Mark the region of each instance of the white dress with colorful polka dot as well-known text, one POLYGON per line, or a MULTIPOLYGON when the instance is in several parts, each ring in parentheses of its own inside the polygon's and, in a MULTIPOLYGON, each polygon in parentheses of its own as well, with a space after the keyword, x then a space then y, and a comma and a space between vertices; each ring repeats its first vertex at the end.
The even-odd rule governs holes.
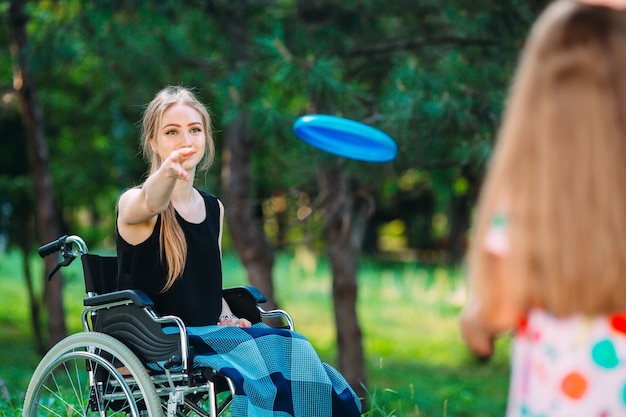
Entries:
POLYGON ((543 311, 535 310, 518 327, 513 344, 512 370, 507 417, 570 417, 574 416, 595 417, 607 417, 626 416, 626 314, 617 314, 592 318, 580 316, 557 318, 543 311))
MULTIPOLYGON (((519 324, 513 343, 511 379, 506 417, 626 417, 626 313, 591 318, 580 315, 558 318, 544 311, 534 310, 519 324)), ((493 216, 491 227, 484 242, 485 250, 494 256, 503 258, 509 255, 509 241, 506 222, 506 209, 493 216)))

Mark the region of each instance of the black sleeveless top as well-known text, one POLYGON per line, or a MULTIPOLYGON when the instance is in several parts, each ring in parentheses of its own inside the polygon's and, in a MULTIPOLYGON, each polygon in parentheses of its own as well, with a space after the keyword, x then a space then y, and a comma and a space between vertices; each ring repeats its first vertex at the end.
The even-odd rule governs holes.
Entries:
POLYGON ((200 191, 206 205, 206 218, 202 223, 196 224, 187 222, 176 212, 176 218, 184 233, 188 248, 186 265, 182 275, 167 292, 162 293, 167 277, 167 268, 165 258, 161 262, 159 245, 161 217, 159 214, 153 233, 148 239, 137 245, 131 245, 122 238, 116 227, 116 238, 118 265, 118 289, 138 289, 144 291, 154 302, 155 311, 161 315, 175 315, 181 318, 187 326, 213 325, 217 323, 221 312, 222 269, 219 243, 221 226, 220 217, 220 206, 216 197, 200 191))

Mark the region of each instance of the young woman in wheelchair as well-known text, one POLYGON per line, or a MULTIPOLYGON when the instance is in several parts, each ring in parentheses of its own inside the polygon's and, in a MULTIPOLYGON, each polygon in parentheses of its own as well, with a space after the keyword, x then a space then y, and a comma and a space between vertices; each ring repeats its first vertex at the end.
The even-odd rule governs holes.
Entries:
POLYGON ((142 185, 126 190, 118 200, 116 233, 118 266, 118 289, 132 288, 144 291, 154 302, 154 308, 159 314, 176 315, 184 321, 195 349, 194 365, 208 363, 219 368, 251 367, 228 377, 237 381, 242 374, 253 375, 256 385, 239 381, 233 401, 233 415, 267 415, 268 410, 282 416, 360 416, 360 401, 338 372, 320 361, 312 347, 304 337, 294 332, 252 324, 247 319, 234 316, 229 305, 222 297, 221 243, 224 207, 217 198, 194 187, 195 175, 211 166, 215 151, 208 111, 189 89, 181 87, 166 87, 155 96, 144 112, 141 138, 144 156, 150 165, 149 175, 142 185), (218 346, 222 338, 228 339, 226 344, 237 347, 223 350, 218 346), (291 354, 302 356, 301 360, 292 360, 291 354), (263 354, 266 347, 271 348, 271 354, 263 354), (283 352, 281 346, 294 345, 283 352), (244 363, 236 363, 238 354, 244 363))
POLYGON ((160 93, 146 110, 143 124, 142 139, 143 151, 150 164, 150 175, 141 187, 132 188, 123 193, 118 201, 117 236, 118 258, 120 262, 120 285, 142 289, 154 300, 156 309, 181 317, 190 326, 216 324, 250 327, 249 320, 235 318, 226 302, 220 297, 222 284, 221 265, 221 236, 224 207, 218 199, 193 187, 196 169, 207 169, 213 160, 214 152, 210 120, 207 109, 185 89, 171 88, 160 93))

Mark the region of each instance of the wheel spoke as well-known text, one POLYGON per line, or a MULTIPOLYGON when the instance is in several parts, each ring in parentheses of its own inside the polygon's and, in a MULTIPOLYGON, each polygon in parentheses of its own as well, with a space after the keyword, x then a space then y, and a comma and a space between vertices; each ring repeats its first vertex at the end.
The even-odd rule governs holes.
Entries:
POLYGON ((124 416, 139 417, 140 413, 136 401, 148 415, 161 415, 161 403, 151 378, 140 361, 125 345, 110 336, 95 332, 86 332, 70 336, 55 345, 44 357, 33 375, 24 400, 24 415, 30 417, 48 416, 61 417, 71 417, 75 416, 88 417, 124 416), (120 363, 128 373, 123 375, 116 368, 120 363))

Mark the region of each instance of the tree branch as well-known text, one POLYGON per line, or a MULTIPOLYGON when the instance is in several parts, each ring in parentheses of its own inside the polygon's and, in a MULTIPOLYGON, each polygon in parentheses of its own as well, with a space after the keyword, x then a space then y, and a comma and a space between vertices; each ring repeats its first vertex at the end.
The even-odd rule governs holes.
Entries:
POLYGON ((346 51, 343 55, 350 57, 378 55, 390 54, 396 52, 414 50, 429 46, 453 45, 456 46, 493 46, 499 44, 498 40, 485 38, 469 38, 454 36, 437 36, 439 37, 406 39, 384 42, 359 48, 356 48, 346 51))

